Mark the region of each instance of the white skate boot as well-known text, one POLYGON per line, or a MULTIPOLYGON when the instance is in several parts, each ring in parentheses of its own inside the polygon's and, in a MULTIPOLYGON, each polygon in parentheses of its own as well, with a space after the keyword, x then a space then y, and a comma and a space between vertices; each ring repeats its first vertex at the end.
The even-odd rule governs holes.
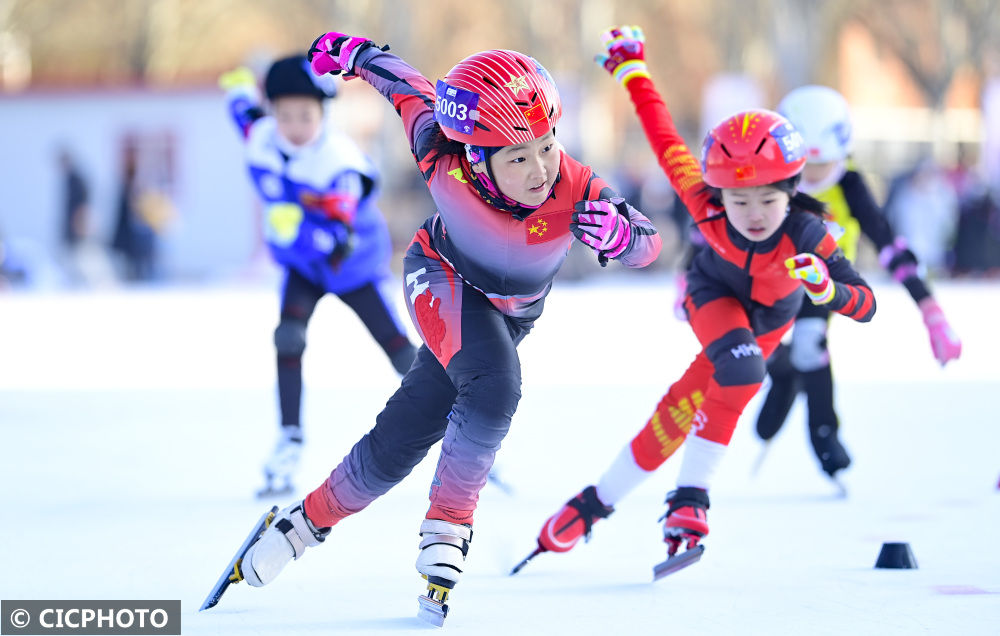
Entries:
POLYGON ((419 597, 419 607, 418 616, 432 624, 442 626, 448 611, 447 599, 450 592, 461 576, 472 536, 472 530, 469 526, 454 524, 440 520, 426 519, 422 523, 420 529, 421 540, 419 546, 421 551, 416 562, 416 568, 428 582, 427 594, 419 597))
POLYGON ((294 489, 292 478, 298 468, 302 449, 301 430, 297 427, 282 427, 279 436, 272 454, 263 467, 267 485, 257 493, 258 497, 284 496, 292 493, 294 489))
POLYGON ((331 528, 316 528, 305 515, 303 501, 299 501, 279 512, 257 541, 247 551, 239 566, 240 573, 249 585, 256 587, 264 586, 274 580, 289 561, 300 558, 307 547, 316 546, 323 542, 331 528))

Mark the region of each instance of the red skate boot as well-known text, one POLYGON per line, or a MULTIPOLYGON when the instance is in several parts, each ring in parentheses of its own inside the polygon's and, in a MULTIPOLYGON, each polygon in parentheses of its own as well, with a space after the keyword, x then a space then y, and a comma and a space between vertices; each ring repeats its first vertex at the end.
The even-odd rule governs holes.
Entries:
POLYGON ((668 512, 659 520, 664 521, 664 540, 668 548, 668 559, 654 567, 654 580, 658 579, 684 568, 698 561, 704 551, 704 546, 699 545, 700 540, 709 533, 707 521, 707 511, 709 504, 707 490, 691 487, 680 487, 667 495, 668 512), (686 544, 684 552, 677 554, 682 544, 686 544))
POLYGON ((546 551, 565 552, 573 548, 581 538, 588 540, 594 523, 600 519, 606 518, 614 511, 613 507, 604 505, 599 499, 594 486, 588 486, 580 493, 568 501, 561 510, 546 521, 537 540, 538 546, 535 551, 516 566, 510 574, 515 574, 534 557, 546 551))
POLYGON ((674 556, 682 544, 686 542, 686 550, 690 550, 697 546, 700 540, 709 533, 707 521, 707 510, 710 506, 707 491, 699 488, 687 487, 681 487, 669 493, 666 502, 669 506, 667 513, 660 520, 665 520, 664 529, 664 540, 668 546, 668 556, 674 556))

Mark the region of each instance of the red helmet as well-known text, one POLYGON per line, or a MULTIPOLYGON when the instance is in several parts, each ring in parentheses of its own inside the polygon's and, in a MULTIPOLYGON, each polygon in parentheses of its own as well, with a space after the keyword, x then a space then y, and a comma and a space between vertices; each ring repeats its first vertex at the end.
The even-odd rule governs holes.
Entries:
POLYGON ((801 135, 786 118, 773 111, 760 109, 741 112, 726 119, 711 130, 705 139, 702 150, 702 165, 704 180, 709 186, 720 188, 736 188, 766 185, 787 179, 799 173, 806 162, 805 149, 801 135))
POLYGON ((475 54, 461 61, 436 85, 435 118, 449 139, 477 146, 495 147, 514 145, 527 142, 543 136, 553 128, 561 115, 561 104, 557 88, 549 73, 533 58, 511 50, 491 50, 475 54))

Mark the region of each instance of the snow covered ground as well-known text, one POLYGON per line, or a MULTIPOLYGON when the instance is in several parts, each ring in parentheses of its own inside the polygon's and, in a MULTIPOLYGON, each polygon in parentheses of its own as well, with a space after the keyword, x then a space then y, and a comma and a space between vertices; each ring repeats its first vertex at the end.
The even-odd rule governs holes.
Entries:
MULTIPOLYGON (((531 549, 542 521, 580 488, 596 479, 617 451, 639 429, 670 382, 678 377, 697 350, 691 331, 672 316, 673 287, 667 275, 602 271, 587 283, 557 283, 544 316, 522 347, 524 397, 497 464, 513 495, 488 484, 482 495, 466 577, 453 594, 446 631, 463 634, 786 634, 1000 634, 1000 433, 997 325, 1000 285, 938 282, 938 299, 965 342, 963 358, 942 371, 933 360, 918 312, 901 287, 876 278, 879 312, 868 326, 836 318, 831 335, 843 437, 856 462, 844 476, 850 495, 843 499, 820 473, 808 445, 800 403, 756 476, 750 474, 760 447, 751 430, 759 402, 749 405, 712 493, 711 531, 702 563, 654 584, 650 567, 665 556, 657 521, 680 462, 675 457, 596 528, 593 540, 565 555, 542 554, 515 578, 506 574, 531 549), (909 542, 919 564, 916 570, 874 570, 879 547, 885 541, 909 542), (595 334, 636 324, 625 348, 602 347, 595 334)), ((311 550, 267 589, 233 586, 215 609, 198 613, 198 606, 265 505, 253 498, 262 461, 274 440, 276 415, 271 340, 278 300, 270 287, 220 287, 0 295, 0 489, 4 511, 0 532, 0 599, 182 599, 184 634, 394 634, 429 630, 414 617, 423 585, 412 565, 436 450, 409 478, 363 513, 336 526, 325 546, 311 550)), ((389 365, 351 312, 330 298, 317 310, 306 359, 305 425, 308 438, 299 494, 317 485, 366 430, 398 382, 389 365)))

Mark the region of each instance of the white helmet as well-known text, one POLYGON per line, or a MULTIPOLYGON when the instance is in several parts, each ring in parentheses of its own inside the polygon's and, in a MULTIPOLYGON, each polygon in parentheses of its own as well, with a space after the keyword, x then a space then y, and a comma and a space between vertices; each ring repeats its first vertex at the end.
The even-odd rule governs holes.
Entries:
POLYGON ((794 89, 783 98, 777 108, 778 112, 785 116, 801 134, 805 144, 807 162, 831 162, 845 159, 849 153, 852 139, 852 127, 848 105, 844 97, 832 88, 816 85, 808 85, 794 89))

